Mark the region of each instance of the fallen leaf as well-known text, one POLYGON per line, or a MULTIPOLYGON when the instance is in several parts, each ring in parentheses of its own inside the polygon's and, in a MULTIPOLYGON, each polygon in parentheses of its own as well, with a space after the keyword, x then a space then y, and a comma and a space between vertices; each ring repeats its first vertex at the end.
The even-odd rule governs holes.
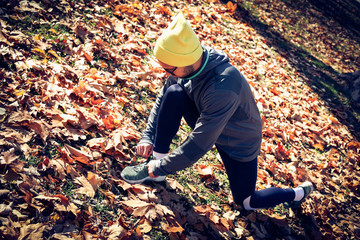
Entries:
POLYGON ((8 205, 4 204, 0 204, 0 215, 3 216, 7 216, 12 210, 12 208, 8 205))
POLYGON ((108 227, 105 227, 104 229, 105 235, 106 235, 108 239, 121 239, 126 236, 127 230, 122 227, 119 223, 115 223, 108 227))
POLYGON ((96 192, 96 191, 101 184, 103 180, 101 177, 96 174, 92 172, 88 172, 88 174, 87 178, 89 182, 93 188, 95 192, 96 192))
POLYGON ((137 228, 139 229, 135 231, 138 231, 142 233, 147 233, 151 231, 152 229, 152 227, 149 221, 145 218, 143 218, 139 223, 137 228))
POLYGON ((315 143, 317 144, 313 144, 313 147, 318 150, 323 151, 324 151, 324 145, 320 143, 315 143))
POLYGON ((40 56, 41 57, 46 58, 46 54, 44 50, 38 48, 35 48, 31 49, 31 51, 32 52, 40 56))
POLYGON ((196 166, 196 169, 200 176, 203 177, 213 177, 214 175, 212 168, 210 166, 204 165, 199 164, 199 165, 196 166))
POLYGON ((75 178, 74 182, 77 184, 79 184, 81 187, 75 190, 78 193, 83 194, 91 198, 93 198, 95 195, 95 191, 91 184, 89 182, 84 176, 80 176, 80 177, 75 178))

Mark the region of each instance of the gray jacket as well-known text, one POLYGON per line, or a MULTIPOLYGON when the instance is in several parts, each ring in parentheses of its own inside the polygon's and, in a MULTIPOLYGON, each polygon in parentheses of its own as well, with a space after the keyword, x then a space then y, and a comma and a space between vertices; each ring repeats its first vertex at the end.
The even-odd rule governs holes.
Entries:
POLYGON ((195 127, 186 140, 176 149, 171 153, 165 157, 155 166, 154 175, 167 175, 190 166, 210 150, 214 144, 219 148, 226 152, 231 158, 237 161, 246 162, 253 160, 259 155, 262 136, 262 121, 249 85, 243 75, 233 66, 229 63, 229 59, 225 53, 203 45, 204 50, 203 69, 196 77, 184 78, 178 78, 171 76, 167 79, 153 107, 148 120, 147 127, 143 133, 140 143, 153 143, 156 130, 157 115, 163 94, 170 85, 178 83, 185 91, 194 102, 200 114, 200 116, 196 123, 195 127))

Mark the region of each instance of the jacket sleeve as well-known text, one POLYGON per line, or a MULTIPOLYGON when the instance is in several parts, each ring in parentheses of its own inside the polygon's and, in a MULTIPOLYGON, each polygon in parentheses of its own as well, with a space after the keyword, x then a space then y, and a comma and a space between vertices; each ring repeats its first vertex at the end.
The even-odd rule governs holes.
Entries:
POLYGON ((160 176, 170 174, 190 166, 210 150, 217 140, 227 123, 238 107, 239 102, 239 98, 237 94, 230 90, 223 90, 217 89, 208 94, 205 95, 203 99, 203 105, 204 107, 196 124, 194 129, 184 143, 167 156, 158 161, 155 167, 154 174, 160 176))
POLYGON ((149 144, 153 144, 156 131, 156 126, 158 115, 159 110, 163 97, 163 96, 166 91, 172 84, 176 83, 172 77, 168 77, 165 83, 157 97, 154 105, 153 106, 149 116, 146 128, 143 132, 141 138, 139 142, 139 144, 147 143, 149 144))

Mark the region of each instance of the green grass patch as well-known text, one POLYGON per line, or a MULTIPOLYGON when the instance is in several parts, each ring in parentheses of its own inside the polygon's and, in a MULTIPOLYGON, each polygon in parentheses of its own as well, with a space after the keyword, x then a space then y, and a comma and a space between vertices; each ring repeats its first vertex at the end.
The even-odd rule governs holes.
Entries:
POLYGON ((76 188, 77 188, 74 184, 72 180, 70 179, 66 179, 63 184, 61 190, 62 188, 62 191, 65 195, 71 197, 69 196, 73 196, 74 193, 76 188))
POLYGON ((324 70, 325 70, 329 67, 326 65, 322 62, 317 60, 313 60, 312 63, 316 66, 324 70))
POLYGON ((99 203, 93 206, 93 210, 98 213, 101 220, 104 221, 115 221, 117 218, 117 214, 116 210, 112 208, 109 205, 101 203, 99 203))

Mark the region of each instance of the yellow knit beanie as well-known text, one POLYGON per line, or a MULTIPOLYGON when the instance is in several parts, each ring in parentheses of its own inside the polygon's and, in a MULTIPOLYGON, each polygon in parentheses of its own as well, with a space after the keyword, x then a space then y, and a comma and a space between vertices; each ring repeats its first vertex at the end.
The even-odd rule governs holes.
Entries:
POLYGON ((188 66, 193 64, 200 58, 203 51, 199 40, 192 28, 189 22, 188 23, 184 16, 180 11, 173 20, 168 27, 158 39, 156 42, 154 50, 155 57, 162 62, 171 66, 177 67, 181 67, 188 66))

